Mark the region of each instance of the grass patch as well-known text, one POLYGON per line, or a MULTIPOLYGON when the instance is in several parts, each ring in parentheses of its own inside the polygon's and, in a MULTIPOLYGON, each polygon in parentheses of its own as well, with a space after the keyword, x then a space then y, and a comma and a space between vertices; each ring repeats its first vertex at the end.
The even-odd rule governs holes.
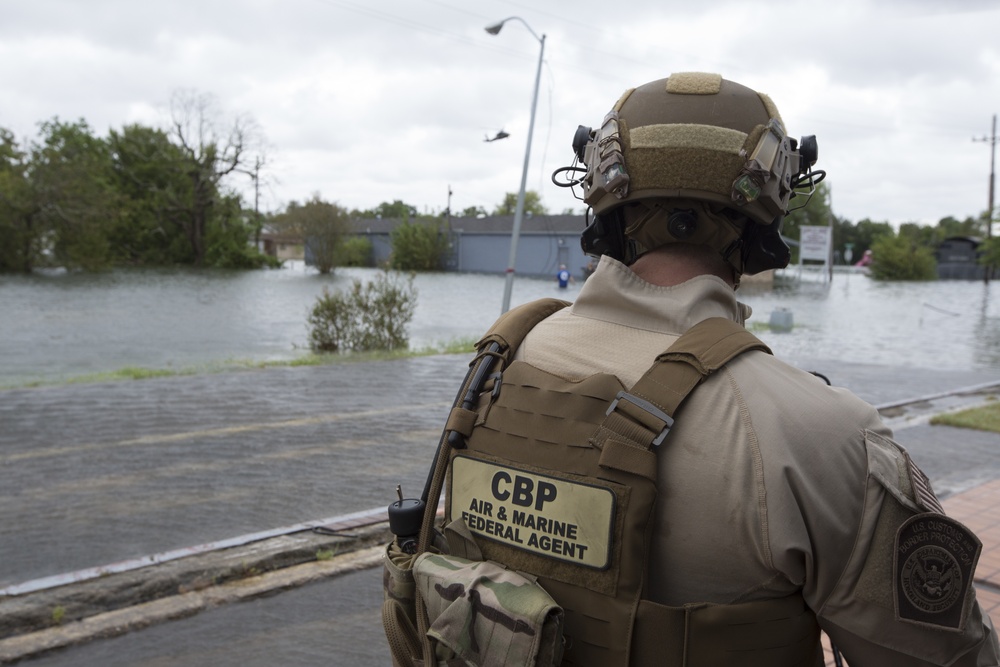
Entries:
POLYGON ((69 383, 80 382, 127 380, 139 380, 160 377, 165 377, 179 374, 178 371, 167 369, 153 369, 131 366, 109 372, 80 376, 69 379, 69 383))
POLYGON ((1000 433, 1000 403, 994 399, 990 404, 976 408, 969 409, 958 412, 939 415, 932 418, 931 424, 935 424, 980 430, 1000 433))
POLYGON ((239 370, 247 370, 286 367, 319 366, 346 363, 388 360, 445 354, 473 354, 475 339, 470 337, 439 343, 414 350, 406 349, 399 350, 333 353, 328 354, 309 352, 293 359, 264 361, 244 360, 231 360, 177 369, 156 369, 131 366, 112 371, 79 375, 59 380, 40 380, 0 385, 0 391, 7 389, 17 389, 64 385, 123 381, 217 373, 239 370))

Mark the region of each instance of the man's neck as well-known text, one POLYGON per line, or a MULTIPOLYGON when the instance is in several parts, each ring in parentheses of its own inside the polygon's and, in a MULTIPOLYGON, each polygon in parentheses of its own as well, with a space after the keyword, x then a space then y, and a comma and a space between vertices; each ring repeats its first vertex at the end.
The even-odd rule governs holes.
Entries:
POLYGON ((634 273, 648 283, 661 286, 674 286, 701 275, 714 275, 723 279, 731 286, 735 286, 734 273, 731 267, 709 249, 693 246, 676 244, 665 246, 641 255, 630 267, 634 273))

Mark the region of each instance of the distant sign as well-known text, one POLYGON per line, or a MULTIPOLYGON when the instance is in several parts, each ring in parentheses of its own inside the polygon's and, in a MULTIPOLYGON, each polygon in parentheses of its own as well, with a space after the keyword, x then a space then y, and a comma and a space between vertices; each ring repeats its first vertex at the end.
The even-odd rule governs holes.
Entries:
POLYGON ((801 232, 800 241, 800 258, 803 260, 813 260, 828 261, 830 256, 831 240, 831 227, 827 226, 804 226, 799 228, 801 232))

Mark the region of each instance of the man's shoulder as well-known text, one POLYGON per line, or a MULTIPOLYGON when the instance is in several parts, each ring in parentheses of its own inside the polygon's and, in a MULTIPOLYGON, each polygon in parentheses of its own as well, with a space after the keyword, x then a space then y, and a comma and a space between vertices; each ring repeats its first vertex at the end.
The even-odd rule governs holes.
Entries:
POLYGON ((829 369, 799 367, 773 355, 757 351, 751 351, 734 360, 727 366, 732 390, 739 393, 752 413, 771 415, 778 419, 795 422, 801 425, 838 422, 851 429, 868 428, 878 420, 877 409, 844 387, 831 384, 829 369))

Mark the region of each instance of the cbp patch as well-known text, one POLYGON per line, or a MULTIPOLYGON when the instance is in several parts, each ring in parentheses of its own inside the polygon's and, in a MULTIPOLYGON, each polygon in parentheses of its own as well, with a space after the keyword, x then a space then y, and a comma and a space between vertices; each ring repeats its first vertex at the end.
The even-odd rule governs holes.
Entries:
POLYGON ((947 630, 962 631, 966 620, 966 600, 972 585, 975 568, 982 546, 978 538, 962 524, 942 514, 928 513, 913 516, 898 529, 896 536, 894 563, 894 580, 896 616, 900 619, 947 630))

